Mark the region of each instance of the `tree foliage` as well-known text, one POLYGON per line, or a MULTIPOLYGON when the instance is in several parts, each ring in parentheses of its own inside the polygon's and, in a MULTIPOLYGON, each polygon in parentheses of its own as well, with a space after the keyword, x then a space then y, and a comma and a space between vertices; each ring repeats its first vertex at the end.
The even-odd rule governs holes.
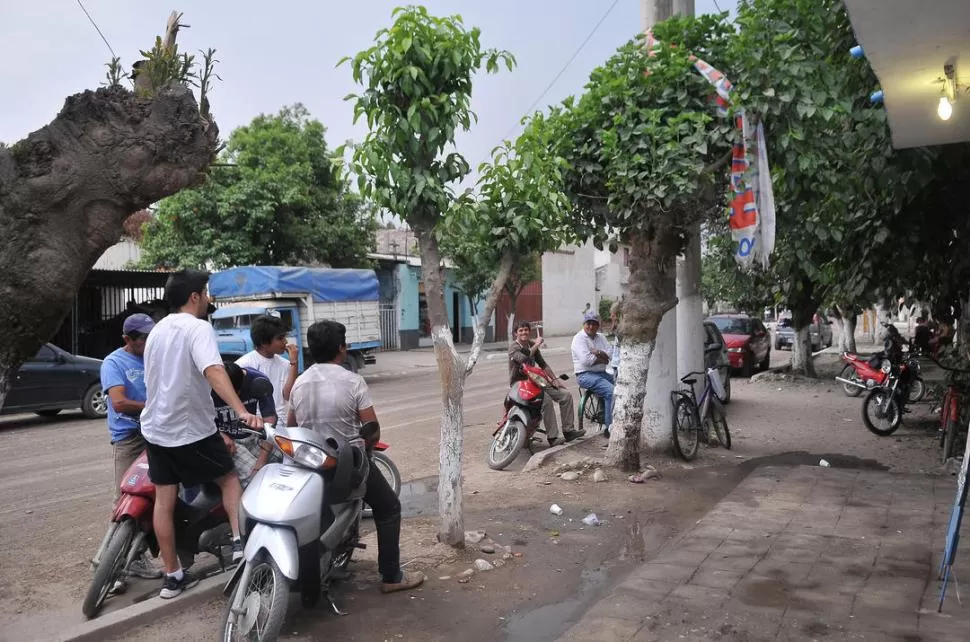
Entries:
POLYGON ((751 270, 742 270, 735 260, 735 243, 723 225, 719 230, 707 236, 705 250, 702 256, 702 272, 701 293, 709 309, 713 311, 718 304, 725 303, 734 310, 749 313, 760 317, 764 308, 774 306, 776 285, 773 272, 763 270, 757 267, 751 270))
POLYGON ((251 123, 233 131, 217 166, 212 167, 207 181, 198 188, 184 191, 161 202, 156 218, 146 228, 142 266, 151 267, 203 266, 210 262, 215 268, 252 264, 328 264, 334 267, 359 267, 367 264, 366 254, 372 250, 377 222, 373 212, 359 196, 349 191, 347 183, 325 142, 325 127, 300 104, 282 109, 277 115, 259 115, 251 123))

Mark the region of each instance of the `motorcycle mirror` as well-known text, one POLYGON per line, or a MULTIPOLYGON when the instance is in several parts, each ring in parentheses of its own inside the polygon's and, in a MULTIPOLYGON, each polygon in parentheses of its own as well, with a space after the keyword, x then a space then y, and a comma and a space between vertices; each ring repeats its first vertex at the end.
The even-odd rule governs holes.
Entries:
POLYGON ((251 394, 255 397, 261 397, 270 396, 274 393, 273 385, 265 378, 259 378, 253 380, 250 387, 251 394))

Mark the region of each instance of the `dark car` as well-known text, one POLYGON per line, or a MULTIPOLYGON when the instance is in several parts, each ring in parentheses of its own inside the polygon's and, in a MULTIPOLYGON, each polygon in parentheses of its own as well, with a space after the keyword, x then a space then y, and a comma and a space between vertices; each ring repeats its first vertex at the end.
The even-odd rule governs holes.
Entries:
POLYGON ((44 344, 38 351, 35 356, 23 364, 16 373, 0 414, 8 414, 32 412, 42 416, 54 416, 62 410, 80 408, 85 416, 90 419, 105 417, 107 413, 107 399, 101 388, 100 379, 101 360, 71 354, 51 344, 44 344))
POLYGON ((760 320, 741 314, 722 314, 713 316, 709 319, 717 326, 723 337, 726 346, 731 367, 741 371, 746 376, 750 376, 756 368, 763 370, 768 368, 770 362, 771 340, 768 331, 760 320))
POLYGON ((724 395, 718 397, 722 403, 729 403, 731 396, 731 368, 726 344, 716 324, 709 320, 705 320, 703 325, 705 330, 704 361, 705 369, 716 368, 720 374, 724 395))
MULTIPOLYGON (((823 315, 815 314, 809 328, 812 351, 818 351, 826 347, 830 347, 833 342, 833 335, 830 321, 823 315)), ((796 334, 793 326, 791 317, 783 317, 779 321, 775 331, 775 348, 780 350, 784 348, 791 349, 795 341, 796 334)))

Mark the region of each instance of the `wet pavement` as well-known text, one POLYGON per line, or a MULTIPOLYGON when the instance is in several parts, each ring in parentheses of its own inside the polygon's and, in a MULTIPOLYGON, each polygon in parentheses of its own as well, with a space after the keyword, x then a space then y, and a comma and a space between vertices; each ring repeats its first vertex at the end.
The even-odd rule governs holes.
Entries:
MULTIPOLYGON (((859 640, 956 641, 970 638, 970 611, 959 605, 952 582, 941 613, 937 612, 940 590, 937 573, 956 487, 955 477, 892 474, 865 467, 855 468, 760 467, 686 533, 637 570, 582 617, 560 640, 568 641, 765 640, 859 640)), ((970 561, 970 547, 958 550, 954 568, 958 574, 970 561)))

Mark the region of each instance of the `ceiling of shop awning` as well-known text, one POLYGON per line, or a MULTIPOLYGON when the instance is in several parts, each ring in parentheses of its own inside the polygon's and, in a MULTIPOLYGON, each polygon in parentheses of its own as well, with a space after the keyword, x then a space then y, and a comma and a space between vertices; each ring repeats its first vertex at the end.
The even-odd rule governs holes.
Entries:
POLYGON ((970 94, 966 91, 970 82, 970 0, 845 0, 853 27, 866 58, 880 81, 895 148, 904 148, 970 141, 970 94), (955 62, 958 90, 951 118, 944 122, 936 115, 941 92, 944 63, 955 62))

